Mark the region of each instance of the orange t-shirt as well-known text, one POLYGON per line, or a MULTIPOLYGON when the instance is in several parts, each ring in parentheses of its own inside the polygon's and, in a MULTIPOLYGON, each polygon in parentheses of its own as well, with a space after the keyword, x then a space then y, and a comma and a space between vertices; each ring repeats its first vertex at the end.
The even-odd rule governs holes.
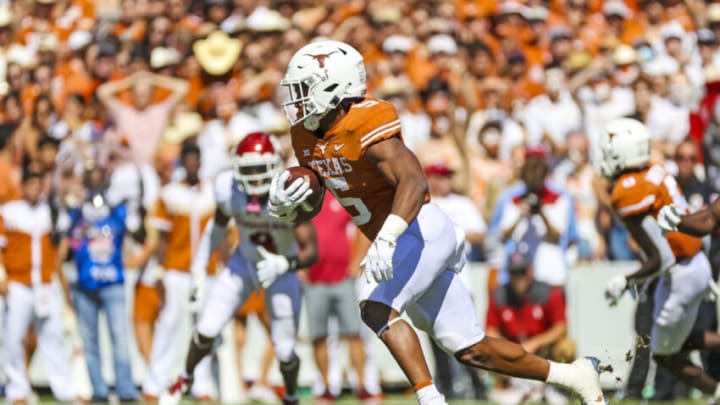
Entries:
MULTIPOLYGON (((188 184, 179 182, 173 182, 163 187, 153 215, 150 222, 152 226, 167 233, 167 247, 162 266, 167 270, 189 272, 193 256, 199 244, 204 228, 215 212, 214 194, 211 183, 202 183, 194 187, 188 184)), ((215 251, 208 264, 208 274, 214 274, 219 253, 215 251)))
POLYGON ((6 269, 9 280, 29 285, 33 284, 33 273, 37 274, 38 282, 50 283, 52 276, 56 269, 58 257, 57 248, 51 243, 50 236, 52 225, 49 205, 42 203, 32 207, 26 200, 16 200, 3 205, 0 209, 0 246, 3 252, 3 263, 6 269))

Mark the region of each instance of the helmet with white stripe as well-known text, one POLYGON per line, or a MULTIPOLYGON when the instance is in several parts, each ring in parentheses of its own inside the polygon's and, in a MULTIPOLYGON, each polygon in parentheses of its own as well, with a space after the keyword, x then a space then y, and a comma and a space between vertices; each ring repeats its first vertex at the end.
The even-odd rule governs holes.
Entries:
POLYGON ((640 168, 648 164, 650 160, 650 134, 645 125, 635 119, 627 118, 622 118, 611 121, 607 124, 604 132, 600 137, 599 144, 602 155, 600 164, 600 168, 603 175, 608 178, 614 178, 623 171, 627 169, 640 168))
POLYGON ((331 110, 338 106, 343 99, 364 96, 366 92, 366 74, 362 55, 350 45, 339 41, 323 40, 311 43, 303 47, 294 54, 290 61, 284 78, 281 82, 281 87, 284 93, 282 102, 282 106, 291 125, 302 122, 307 129, 312 130, 317 129, 320 119, 331 110))

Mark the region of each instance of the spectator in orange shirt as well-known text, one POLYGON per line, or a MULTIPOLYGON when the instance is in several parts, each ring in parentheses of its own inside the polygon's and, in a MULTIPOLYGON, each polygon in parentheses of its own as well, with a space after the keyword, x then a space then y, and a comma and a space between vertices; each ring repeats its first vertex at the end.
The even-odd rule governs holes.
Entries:
POLYGON ((5 326, 3 332, 4 368, 8 378, 6 401, 10 404, 26 404, 32 394, 26 367, 24 340, 31 326, 37 331, 38 341, 53 394, 58 401, 71 401, 77 398, 69 366, 69 356, 65 348, 62 329, 62 317, 63 299, 58 290, 54 276, 58 269, 58 248, 50 239, 55 229, 49 205, 43 200, 41 174, 37 172, 27 171, 23 175, 23 198, 3 205, 0 211, 0 243, 2 250, 0 257, 0 271, 4 277, 0 281, 0 295, 7 299, 5 326))

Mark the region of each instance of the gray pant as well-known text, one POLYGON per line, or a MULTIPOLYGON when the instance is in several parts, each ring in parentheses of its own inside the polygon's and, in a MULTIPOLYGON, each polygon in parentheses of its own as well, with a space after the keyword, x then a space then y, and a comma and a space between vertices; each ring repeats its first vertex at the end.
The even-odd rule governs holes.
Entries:
POLYGON ((338 323, 340 337, 359 336, 361 323, 357 296, 352 278, 347 278, 337 284, 326 284, 322 283, 306 285, 304 292, 308 318, 309 337, 313 340, 328 337, 328 321, 331 316, 335 316, 338 323))

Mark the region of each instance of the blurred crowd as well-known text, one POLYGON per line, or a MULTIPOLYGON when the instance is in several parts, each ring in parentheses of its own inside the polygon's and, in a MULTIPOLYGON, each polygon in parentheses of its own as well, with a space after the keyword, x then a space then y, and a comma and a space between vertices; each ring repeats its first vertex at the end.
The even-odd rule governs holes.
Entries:
MULTIPOLYGON (((109 201, 130 201, 132 213, 151 214, 162 186, 187 175, 180 155, 189 141, 197 146, 200 159, 199 179, 208 180, 230 165, 229 148, 250 132, 263 131, 277 135, 290 165, 289 130, 277 88, 293 52, 318 36, 343 41, 357 48, 365 57, 369 94, 393 102, 400 116, 403 138, 425 168, 433 196, 466 224, 471 257, 498 269, 498 282, 513 281, 512 254, 530 257, 534 280, 554 287, 563 287, 569 266, 578 261, 635 259, 636 250, 628 234, 609 212, 606 184, 595 173, 597 139, 605 123, 620 117, 634 117, 645 123, 653 134, 653 157, 677 176, 693 208, 708 204, 720 189, 720 5, 702 0, 537 0, 515 1, 459 0, 0 0, 0 204, 23 197, 22 181, 40 178, 41 194, 56 206, 75 207, 92 195, 87 173, 100 166, 110 185, 109 201)), ((140 238, 123 252, 127 268, 140 268, 149 258, 140 238)))

